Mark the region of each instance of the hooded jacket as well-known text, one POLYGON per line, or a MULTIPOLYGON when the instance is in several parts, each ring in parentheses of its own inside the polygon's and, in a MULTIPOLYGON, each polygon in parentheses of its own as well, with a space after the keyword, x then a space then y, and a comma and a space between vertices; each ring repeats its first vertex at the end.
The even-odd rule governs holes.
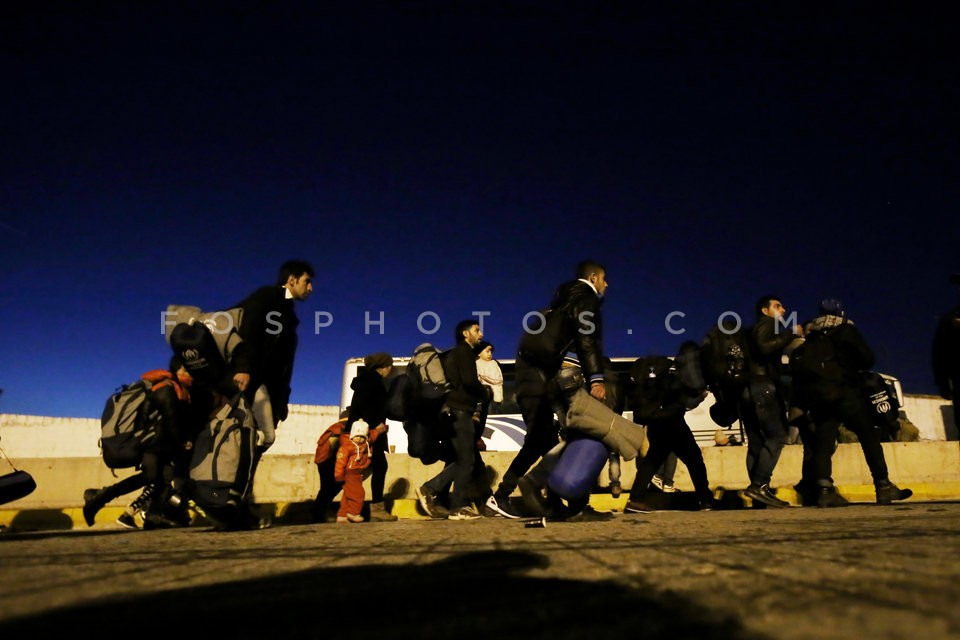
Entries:
POLYGON ((559 369, 566 353, 571 350, 576 353, 585 377, 591 381, 602 381, 604 357, 602 343, 601 298, 590 284, 582 280, 574 280, 559 286, 548 308, 540 312, 546 317, 546 326, 538 333, 526 332, 521 339, 518 351, 518 355, 533 364, 551 373, 559 369))
POLYGON ((349 415, 350 417, 346 427, 348 432, 356 420, 363 419, 372 428, 386 422, 386 406, 388 398, 388 391, 383 378, 375 369, 366 366, 351 382, 351 388, 354 392, 351 401, 349 415))
POLYGON ((862 383, 861 372, 871 369, 875 363, 875 355, 851 320, 841 316, 825 315, 814 319, 808 326, 808 333, 826 333, 830 338, 834 346, 836 356, 836 360, 843 372, 843 385, 851 388, 859 388, 862 383))

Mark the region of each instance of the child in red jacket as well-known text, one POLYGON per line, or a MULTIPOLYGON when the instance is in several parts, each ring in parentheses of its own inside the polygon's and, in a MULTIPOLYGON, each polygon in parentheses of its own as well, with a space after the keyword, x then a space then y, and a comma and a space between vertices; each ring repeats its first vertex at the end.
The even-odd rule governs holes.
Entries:
POLYGON ((336 522, 341 523, 349 522, 356 523, 363 522, 363 518, 360 514, 365 498, 363 483, 364 476, 371 463, 370 455, 371 451, 370 444, 376 441, 377 437, 386 430, 386 425, 381 425, 371 430, 366 422, 358 419, 353 425, 349 434, 341 434, 336 460, 335 477, 338 482, 343 482, 343 494, 336 522))

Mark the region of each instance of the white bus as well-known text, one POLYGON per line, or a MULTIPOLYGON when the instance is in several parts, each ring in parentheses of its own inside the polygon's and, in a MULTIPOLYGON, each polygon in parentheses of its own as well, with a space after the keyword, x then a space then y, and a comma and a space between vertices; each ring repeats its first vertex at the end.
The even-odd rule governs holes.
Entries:
MULTIPOLYGON (((487 451, 518 451, 522 445, 527 431, 517 404, 514 376, 516 362, 511 359, 497 360, 504 376, 504 400, 497 409, 488 416, 482 437, 487 451)), ((685 418, 700 446, 715 446, 715 434, 719 428, 709 414, 709 409, 714 403, 714 397, 710 393, 695 409, 687 412, 685 418)), ((341 412, 349 407, 352 397, 351 383, 364 366, 362 357, 347 359, 344 368, 340 404, 341 412)), ((389 440, 391 451, 399 453, 407 453, 407 436, 401 423, 390 420, 389 440)), ((624 384, 629 378, 629 369, 637 357, 611 357, 613 371, 618 375, 618 392, 624 397, 624 384)), ((387 383, 396 376, 406 375, 406 366, 411 359, 407 357, 394 358, 394 366, 387 383)), ((741 424, 735 424, 721 431, 727 436, 734 436, 741 443, 746 443, 741 424)), ((894 388, 899 405, 903 407, 903 396, 900 380, 886 374, 881 374, 894 388)), ((627 401, 623 416, 632 419, 632 412, 627 401)))

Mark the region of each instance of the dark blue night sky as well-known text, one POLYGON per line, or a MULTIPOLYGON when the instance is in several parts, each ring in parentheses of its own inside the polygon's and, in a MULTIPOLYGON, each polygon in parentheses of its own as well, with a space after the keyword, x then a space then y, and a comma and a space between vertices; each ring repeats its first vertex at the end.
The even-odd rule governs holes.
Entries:
POLYGON ((0 10, 0 68, 5 98, 0 104, 0 304, 4 310, 0 338, 0 413, 94 417, 113 388, 168 362, 159 313, 170 303, 224 308, 273 278, 280 263, 294 256, 310 260, 318 270, 313 297, 297 306, 302 323, 291 401, 336 405, 344 359, 383 349, 406 356, 423 340, 450 346, 454 323, 476 311, 489 311, 484 328, 499 357, 512 357, 525 313, 543 306, 579 260, 589 256, 606 263, 611 284, 604 307, 606 351, 613 356, 674 353, 683 339, 700 339, 725 310, 751 321, 754 299, 773 290, 802 321, 813 317, 819 298, 839 296, 878 354, 878 368, 900 377, 907 393, 934 393, 929 352, 936 316, 958 302, 948 274, 958 271, 958 79, 956 22, 923 3, 574 3, 224 3, 96 3, 96 9, 41 3, 0 10), (418 333, 417 316, 433 310, 444 324, 433 337, 418 333), (682 310, 683 336, 667 333, 664 318, 682 310), (313 314, 332 313, 333 324, 314 333, 313 314), (365 333, 364 313, 386 322, 365 333))

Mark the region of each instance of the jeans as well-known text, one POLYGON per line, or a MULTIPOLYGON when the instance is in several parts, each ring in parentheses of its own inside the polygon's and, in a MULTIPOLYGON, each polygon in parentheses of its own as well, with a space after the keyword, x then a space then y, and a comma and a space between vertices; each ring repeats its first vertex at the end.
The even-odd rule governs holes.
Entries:
POLYGON ((452 419, 452 431, 450 440, 454 453, 454 459, 442 469, 440 473, 425 484, 436 494, 444 493, 452 483, 453 488, 451 493, 450 504, 451 511, 469 505, 470 500, 474 469, 478 458, 477 454, 475 433, 476 429, 472 418, 473 413, 469 411, 454 410, 448 419, 452 419))
POLYGON ((687 467, 697 495, 700 500, 710 500, 713 496, 708 483, 707 473, 701 449, 685 421, 683 413, 666 419, 651 421, 648 427, 649 448, 646 456, 637 459, 637 473, 630 495, 630 500, 642 501, 647 492, 648 486, 653 476, 670 454, 674 453, 687 467))
POLYGON ((757 486, 769 484, 774 470, 787 440, 786 413, 784 404, 773 382, 761 381, 751 383, 745 390, 741 399, 741 413, 748 442, 746 464, 751 484, 757 486))

